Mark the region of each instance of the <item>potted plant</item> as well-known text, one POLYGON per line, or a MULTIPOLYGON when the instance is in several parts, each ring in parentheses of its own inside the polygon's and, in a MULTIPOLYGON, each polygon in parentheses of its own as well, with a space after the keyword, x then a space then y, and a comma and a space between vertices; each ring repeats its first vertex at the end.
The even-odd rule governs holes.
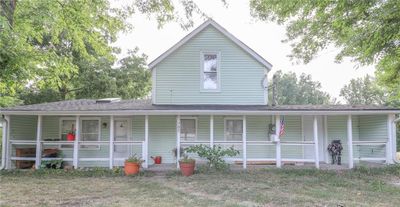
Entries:
POLYGON ((75 131, 73 130, 69 130, 67 133, 67 137, 66 135, 67 141, 74 141, 75 139, 75 131))
POLYGON ((135 154, 126 159, 124 165, 124 169, 125 175, 134 175, 139 173, 140 167, 141 165, 144 161, 139 157, 135 154))
POLYGON ((195 160, 191 158, 190 159, 187 155, 183 155, 185 156, 179 161, 179 164, 182 175, 186 176, 190 176, 193 175, 195 166, 195 160))

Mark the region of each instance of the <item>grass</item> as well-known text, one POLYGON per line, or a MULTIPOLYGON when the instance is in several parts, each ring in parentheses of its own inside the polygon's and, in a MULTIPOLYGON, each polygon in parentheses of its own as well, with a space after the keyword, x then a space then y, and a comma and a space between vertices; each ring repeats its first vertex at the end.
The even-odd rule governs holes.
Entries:
POLYGON ((320 171, 312 169, 265 169, 242 172, 208 173, 200 173, 190 177, 182 177, 179 173, 171 172, 162 177, 147 172, 133 177, 124 177, 120 170, 112 171, 100 169, 85 171, 44 170, 34 171, 0 171, 0 206, 124 206, 400 206, 400 166, 391 166, 386 168, 372 169, 363 167, 350 171, 320 171))

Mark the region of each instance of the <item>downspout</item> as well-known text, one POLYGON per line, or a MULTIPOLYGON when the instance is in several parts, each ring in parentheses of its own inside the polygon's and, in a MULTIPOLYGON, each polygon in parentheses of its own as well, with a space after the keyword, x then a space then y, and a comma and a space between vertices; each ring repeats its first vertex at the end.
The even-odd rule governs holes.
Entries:
POLYGON ((0 170, 4 169, 6 165, 6 154, 7 142, 8 136, 7 138, 9 121, 8 117, 7 117, 3 115, 2 136, 2 156, 0 170))

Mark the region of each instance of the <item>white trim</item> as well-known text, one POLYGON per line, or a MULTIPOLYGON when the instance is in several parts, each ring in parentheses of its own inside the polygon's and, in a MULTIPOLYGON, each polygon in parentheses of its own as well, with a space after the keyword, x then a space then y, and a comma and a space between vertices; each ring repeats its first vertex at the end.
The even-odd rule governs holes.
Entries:
POLYGON ((317 116, 314 116, 313 119, 313 133, 314 141, 315 163, 316 168, 319 169, 319 145, 318 140, 319 142, 318 137, 318 121, 317 116))
POLYGON ((243 128, 242 133, 242 139, 243 145, 242 143, 243 150, 242 148, 243 160, 243 169, 246 169, 247 167, 247 124, 246 115, 244 115, 242 119, 242 125, 243 123, 242 130, 243 128))
POLYGON ((112 169, 114 165, 114 136, 114 126, 115 128, 114 121, 114 116, 112 115, 110 116, 110 120, 109 139, 109 169, 112 169))
POLYGON ((42 146, 41 142, 42 138, 42 127, 43 119, 42 115, 38 115, 37 122, 37 127, 36 144, 36 155, 35 164, 35 168, 38 169, 40 168, 42 155, 42 146))
POLYGON ((75 122, 76 129, 75 132, 75 139, 73 147, 73 165, 75 169, 78 169, 79 153, 79 147, 80 129, 80 116, 76 116, 75 119, 76 119, 75 122))
POLYGON ((242 49, 250 55, 257 61, 264 66, 269 71, 271 70, 272 66, 272 64, 270 63, 257 53, 230 33, 228 31, 213 20, 209 19, 194 30, 169 49, 154 60, 149 64, 149 68, 152 69, 158 64, 166 58, 191 39, 207 27, 212 26, 224 35, 242 49))
MULTIPOLYGON (((241 120, 243 124, 243 117, 224 117, 224 131, 223 129, 224 135, 224 141, 228 141, 227 138, 226 127, 226 123, 227 121, 236 120, 241 120)), ((239 140, 229 140, 235 142, 240 142, 241 139, 242 141, 243 137, 243 133, 244 129, 242 127, 242 138, 239 140)))
POLYGON ((353 149, 353 144, 352 127, 352 116, 350 115, 348 115, 347 122, 347 134, 348 144, 347 142, 348 150, 348 156, 349 160, 348 161, 349 167, 351 170, 354 166, 353 149))
MULTIPOLYGON (((300 138, 304 141, 307 141, 305 140, 304 131, 304 117, 302 114, 301 119, 301 134, 302 138, 300 138)), ((303 145, 302 150, 303 159, 305 159, 305 145, 304 147, 303 145)))
MULTIPOLYGON (((43 115, 74 116, 78 115, 83 116, 94 116, 125 115, 174 115, 178 114, 183 115, 207 115, 211 114, 218 115, 233 115, 231 116, 240 115, 252 115, 256 116, 275 115, 371 115, 400 113, 400 110, 359 110, 353 111, 349 110, 339 111, 322 111, 314 110, 316 111, 304 110, 295 110, 297 111, 285 110, 280 111, 278 110, 257 110, 253 111, 247 110, 109 110, 107 111, 0 111, 1 114, 8 115, 43 115)), ((175 104, 184 106, 186 104, 175 104)), ((242 105, 248 105, 247 103, 242 105)))
POLYGON ((281 144, 279 134, 280 136, 280 115, 276 115, 275 118, 275 136, 277 137, 276 146, 276 166, 277 168, 281 168, 282 164, 281 151, 281 144))
POLYGON ((180 153, 180 137, 181 129, 180 131, 181 126, 180 119, 180 115, 177 115, 176 118, 176 153, 177 151, 176 156, 176 165, 179 170, 180 165, 179 167, 180 153))
POLYGON ((143 145, 145 146, 144 155, 146 156, 142 158, 145 159, 144 166, 144 168, 148 168, 149 160, 148 161, 149 155, 148 157, 149 135, 149 120, 148 115, 145 115, 145 140, 143 145))
POLYGON ((156 101, 156 93, 157 89, 156 91, 157 83, 157 75, 156 71, 158 70, 155 69, 151 71, 152 77, 152 103, 154 104, 158 103, 156 101))
MULTIPOLYGON (((180 122, 181 124, 182 120, 195 120, 195 137, 193 141, 197 141, 198 139, 198 119, 197 117, 189 116, 181 116, 180 118, 180 122)), ((182 130, 182 127, 180 127, 180 130, 182 130)), ((180 137, 181 139, 183 138, 181 137, 180 137)))
POLYGON ((221 52, 219 51, 200 51, 200 92, 221 92, 221 69, 221 52), (217 88, 215 89, 205 89, 204 86, 204 55, 216 55, 217 57, 217 72, 216 70, 217 78, 217 88))

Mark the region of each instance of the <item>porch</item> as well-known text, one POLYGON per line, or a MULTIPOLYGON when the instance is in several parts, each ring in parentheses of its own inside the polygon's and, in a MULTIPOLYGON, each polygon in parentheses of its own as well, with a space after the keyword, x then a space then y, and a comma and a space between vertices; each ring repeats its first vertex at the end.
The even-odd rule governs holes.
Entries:
POLYGON ((212 146, 219 145, 225 147, 233 146, 240 151, 240 156, 225 159, 241 168, 275 166, 279 168, 285 164, 308 167, 312 165, 317 168, 329 168, 331 160, 326 148, 332 140, 341 140, 344 149, 342 155, 343 166, 350 168, 362 161, 373 163, 393 163, 396 151, 395 138, 394 115, 253 115, 205 115, 201 114, 169 115, 132 115, 123 116, 109 115, 96 116, 72 115, 6 115, 4 125, 3 135, 5 144, 6 169, 15 168, 18 161, 33 161, 36 167, 40 167, 42 161, 61 159, 75 168, 96 166, 113 168, 122 165, 124 160, 131 154, 136 153, 144 159, 143 168, 148 168, 152 165, 151 156, 162 155, 164 163, 177 167, 181 149, 192 145, 203 144, 212 146), (63 140, 63 120, 67 123, 74 123, 76 136, 74 141, 63 140), (45 149, 57 149, 63 153, 63 157, 43 157, 45 149), (278 140, 273 138, 279 136, 279 130, 271 134, 268 125, 273 124, 278 129, 283 122, 286 131, 278 140), (23 148, 34 148, 34 156, 23 156, 17 155, 17 150, 23 148), (194 120, 194 130, 187 124, 191 123, 183 120, 194 120), (121 136, 120 127, 125 124, 126 130, 121 136), (174 158, 172 151, 176 147, 178 157, 174 158), (97 129, 98 133, 87 129, 92 127, 97 129), (257 163, 268 163, 268 165, 253 165, 257 163), (93 125, 86 126, 85 120, 93 125), (230 123, 234 128, 227 127, 230 123), (189 136, 192 131, 195 136, 189 136))

